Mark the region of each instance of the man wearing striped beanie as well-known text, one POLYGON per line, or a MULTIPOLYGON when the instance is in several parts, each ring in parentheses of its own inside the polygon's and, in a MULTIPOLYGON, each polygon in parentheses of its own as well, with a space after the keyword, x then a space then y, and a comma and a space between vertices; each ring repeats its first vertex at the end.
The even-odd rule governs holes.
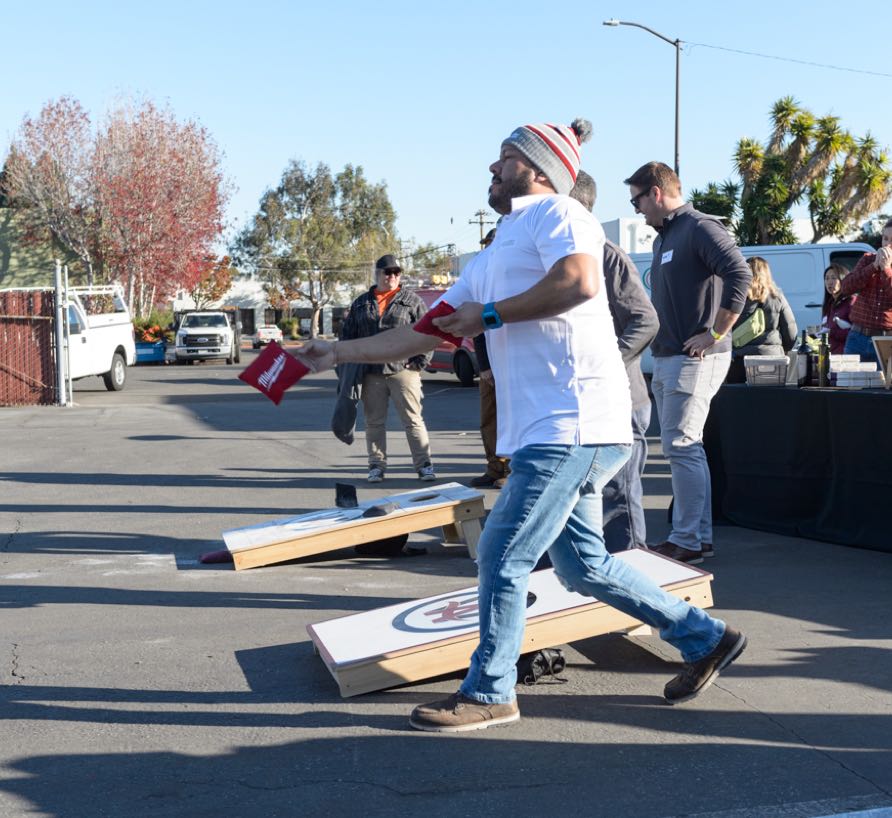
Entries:
POLYGON ((520 126, 501 144, 513 146, 529 160, 548 181, 557 194, 568 195, 575 184, 580 165, 580 146, 590 138, 593 128, 588 120, 576 118, 570 126, 555 125, 546 123, 520 126))
POLYGON ((490 205, 503 215, 492 244, 472 259, 459 278, 414 327, 401 327, 367 338, 331 344, 317 339, 304 345, 298 356, 316 372, 347 362, 365 363, 401 359, 433 350, 444 335, 472 337, 484 331, 497 394, 497 454, 511 458, 511 474, 489 514, 478 545, 478 611, 479 641, 460 689, 450 697, 414 708, 409 723, 416 729, 433 732, 463 732, 516 721, 521 717, 515 695, 516 665, 524 638, 530 573, 547 550, 561 584, 577 593, 595 598, 659 630, 662 638, 680 650, 686 666, 663 690, 668 703, 687 702, 709 687, 717 675, 741 653, 746 642, 743 635, 661 588, 650 576, 606 551, 602 529, 601 489, 629 458, 632 440, 630 386, 616 339, 603 281, 604 231, 589 211, 569 196, 579 169, 579 147, 591 130, 589 123, 577 119, 571 126, 527 125, 517 129, 502 143, 499 158, 491 164, 490 205))

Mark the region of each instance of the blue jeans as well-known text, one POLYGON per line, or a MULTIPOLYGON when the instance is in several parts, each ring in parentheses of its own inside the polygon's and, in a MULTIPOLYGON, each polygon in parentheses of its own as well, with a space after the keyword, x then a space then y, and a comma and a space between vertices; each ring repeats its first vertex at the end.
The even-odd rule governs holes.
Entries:
POLYGON ((471 658, 470 669, 459 690, 466 696, 487 703, 506 703, 515 699, 516 667, 525 626, 526 598, 529 576, 537 561, 547 549, 561 582, 574 591, 594 597, 660 630, 660 636, 680 650, 685 661, 696 661, 713 651, 724 633, 725 624, 663 590, 647 577, 606 552, 602 532, 601 492, 604 485, 629 458, 630 445, 530 445, 512 454, 512 472, 487 520, 478 547, 480 641, 471 658))
POLYGON ((633 444, 629 460, 603 488, 603 533, 607 551, 614 553, 646 543, 646 525, 643 504, 642 476, 646 465, 647 451, 646 433, 651 420, 651 403, 632 409, 633 444))
POLYGON ((844 354, 858 354, 862 362, 871 362, 878 363, 878 361, 871 337, 851 329, 846 338, 844 350, 844 354))
POLYGON ((711 504, 711 479, 702 437, 711 401, 723 382, 730 366, 731 353, 720 353, 699 358, 682 355, 654 358, 652 389, 661 427, 661 439, 663 452, 669 462, 674 500, 672 523, 668 541, 693 551, 700 551, 702 542, 713 543, 711 504))

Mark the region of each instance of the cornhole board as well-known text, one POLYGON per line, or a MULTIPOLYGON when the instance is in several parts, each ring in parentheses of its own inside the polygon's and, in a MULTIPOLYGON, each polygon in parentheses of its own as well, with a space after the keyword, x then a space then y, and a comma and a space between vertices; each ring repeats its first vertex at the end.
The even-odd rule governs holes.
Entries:
MULTIPOLYGON (((466 669, 479 640, 476 587, 403 603, 307 626, 314 647, 335 679, 344 698, 466 669)), ((641 622, 595 599, 565 590, 551 569, 533 573, 529 583, 523 653, 565 644, 598 635, 640 627, 641 622)), ((649 576, 665 590, 701 608, 712 607, 711 574, 640 548, 613 555, 649 576)))
POLYGON ((476 559, 476 548, 481 529, 480 520, 484 515, 483 494, 457 483, 449 483, 361 502, 356 508, 345 509, 336 507, 223 532, 223 539, 232 556, 236 571, 318 554, 400 535, 441 527, 446 542, 465 542, 472 557, 476 559), (398 507, 384 517, 362 517, 369 507, 389 503, 398 507))
POLYGON ((872 338, 872 342, 879 362, 879 368, 884 374, 884 385, 885 389, 892 389, 892 337, 888 336, 877 336, 872 338))

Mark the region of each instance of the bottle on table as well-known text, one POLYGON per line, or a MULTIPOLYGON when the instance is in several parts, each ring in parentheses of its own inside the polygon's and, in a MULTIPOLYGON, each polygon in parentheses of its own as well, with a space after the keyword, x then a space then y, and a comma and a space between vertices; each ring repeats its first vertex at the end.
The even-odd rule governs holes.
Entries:
POLYGON ((808 386, 811 378, 811 350, 807 339, 808 335, 807 330, 803 329, 801 343, 797 351, 797 385, 800 387, 808 386))
POLYGON ((830 385, 830 351, 827 332, 822 332, 821 335, 818 356, 818 385, 821 387, 826 387, 830 385))

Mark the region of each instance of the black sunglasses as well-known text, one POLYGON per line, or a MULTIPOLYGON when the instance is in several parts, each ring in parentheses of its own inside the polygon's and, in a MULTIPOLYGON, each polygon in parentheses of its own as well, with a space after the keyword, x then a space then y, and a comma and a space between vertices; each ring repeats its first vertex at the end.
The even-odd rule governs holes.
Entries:
POLYGON ((652 188, 648 188, 650 189, 643 191, 635 196, 629 200, 633 208, 637 211, 639 208, 639 202, 641 198, 647 196, 651 192, 652 188))

